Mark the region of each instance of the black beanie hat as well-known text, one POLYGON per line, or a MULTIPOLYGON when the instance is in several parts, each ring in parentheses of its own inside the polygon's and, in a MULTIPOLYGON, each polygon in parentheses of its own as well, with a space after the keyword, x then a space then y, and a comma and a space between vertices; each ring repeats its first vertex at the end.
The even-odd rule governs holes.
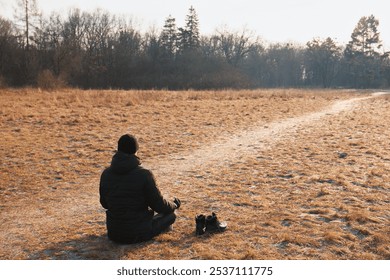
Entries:
POLYGON ((135 154, 138 150, 139 146, 138 145, 137 139, 132 135, 126 134, 122 136, 121 136, 118 142, 118 151, 119 151, 130 154, 135 154))

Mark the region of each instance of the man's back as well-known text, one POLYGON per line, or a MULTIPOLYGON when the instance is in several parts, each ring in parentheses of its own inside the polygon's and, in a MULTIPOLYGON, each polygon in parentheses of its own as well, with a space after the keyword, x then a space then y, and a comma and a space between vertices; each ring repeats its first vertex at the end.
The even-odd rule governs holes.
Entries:
POLYGON ((148 171, 140 167, 140 161, 135 155, 131 155, 119 152, 114 155, 111 165, 102 174, 100 184, 100 201, 103 207, 113 212, 124 211, 146 211, 148 208, 144 191, 144 186, 153 178, 147 178, 152 176, 148 171))
POLYGON ((118 151, 112 159, 111 166, 104 170, 101 176, 100 185, 100 203, 106 209, 107 219, 107 228, 109 237, 114 240, 127 243, 132 243, 132 240, 140 240, 140 238, 151 238, 153 230, 153 223, 154 211, 163 214, 172 214, 176 208, 175 204, 164 199, 156 185, 153 174, 148 170, 141 167, 137 155, 125 153, 118 151))

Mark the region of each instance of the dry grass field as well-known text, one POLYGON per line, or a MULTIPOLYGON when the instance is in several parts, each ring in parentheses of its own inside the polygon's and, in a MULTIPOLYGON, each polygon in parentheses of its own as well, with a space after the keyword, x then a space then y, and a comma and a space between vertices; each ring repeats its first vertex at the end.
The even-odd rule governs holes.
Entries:
POLYGON ((373 96, 370 92, 338 90, 275 90, 199 92, 195 91, 172 92, 164 91, 94 91, 68 90, 45 92, 33 89, 8 90, 0 89, 1 142, 0 147, 0 259, 300 259, 390 259, 390 117, 390 95, 373 96), (144 166, 151 169, 163 194, 167 197, 177 196, 183 201, 173 231, 160 235, 151 241, 135 245, 117 245, 108 240, 105 233, 105 214, 99 203, 98 189, 100 174, 110 162, 118 139, 124 133, 136 134, 140 143, 139 155, 144 166), (195 236, 195 214, 213 212, 228 223, 228 230, 222 234, 195 236))

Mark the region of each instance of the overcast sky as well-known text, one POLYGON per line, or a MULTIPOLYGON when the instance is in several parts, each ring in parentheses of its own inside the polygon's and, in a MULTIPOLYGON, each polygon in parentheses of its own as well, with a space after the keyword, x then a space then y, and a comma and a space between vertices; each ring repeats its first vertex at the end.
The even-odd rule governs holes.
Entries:
MULTIPOLYGON (((330 37, 343 45, 350 40, 351 33, 361 17, 373 14, 380 22, 379 28, 386 50, 390 50, 390 0, 256 0, 239 0, 235 1, 227 0, 91 0, 87 1, 75 0, 37 0, 38 7, 47 15, 54 11, 60 12, 64 14, 71 8, 77 7, 84 11, 92 11, 97 8, 107 10, 114 14, 131 17, 137 23, 139 28, 145 30, 152 26, 159 28, 163 26, 165 20, 170 14, 174 17, 179 27, 184 26, 184 20, 190 6, 194 7, 197 11, 200 23, 200 31, 203 36, 213 33, 218 27, 227 26, 232 30, 241 30, 245 27, 267 42, 296 42, 304 44, 315 37, 325 38, 330 37)), ((17 0, 0 0, 0 14, 9 17, 13 14, 12 10, 17 0)))

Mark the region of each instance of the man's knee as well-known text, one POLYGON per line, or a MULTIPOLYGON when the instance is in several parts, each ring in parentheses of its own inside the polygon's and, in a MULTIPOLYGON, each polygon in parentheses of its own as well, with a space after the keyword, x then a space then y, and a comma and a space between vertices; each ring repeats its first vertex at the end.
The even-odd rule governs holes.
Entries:
POLYGON ((172 224, 171 222, 172 225, 175 221, 177 216, 176 215, 173 211, 172 213, 168 215, 171 217, 168 217, 172 220, 172 224))
POLYGON ((163 216, 160 220, 159 223, 160 224, 164 227, 168 227, 168 226, 173 224, 175 221, 177 216, 176 215, 173 211, 172 213, 164 215, 163 216))
POLYGON ((173 213, 167 214, 162 214, 164 215, 159 214, 154 217, 153 220, 153 235, 155 235, 160 234, 160 233, 165 231, 175 222, 176 218, 176 214, 172 212, 173 213))

